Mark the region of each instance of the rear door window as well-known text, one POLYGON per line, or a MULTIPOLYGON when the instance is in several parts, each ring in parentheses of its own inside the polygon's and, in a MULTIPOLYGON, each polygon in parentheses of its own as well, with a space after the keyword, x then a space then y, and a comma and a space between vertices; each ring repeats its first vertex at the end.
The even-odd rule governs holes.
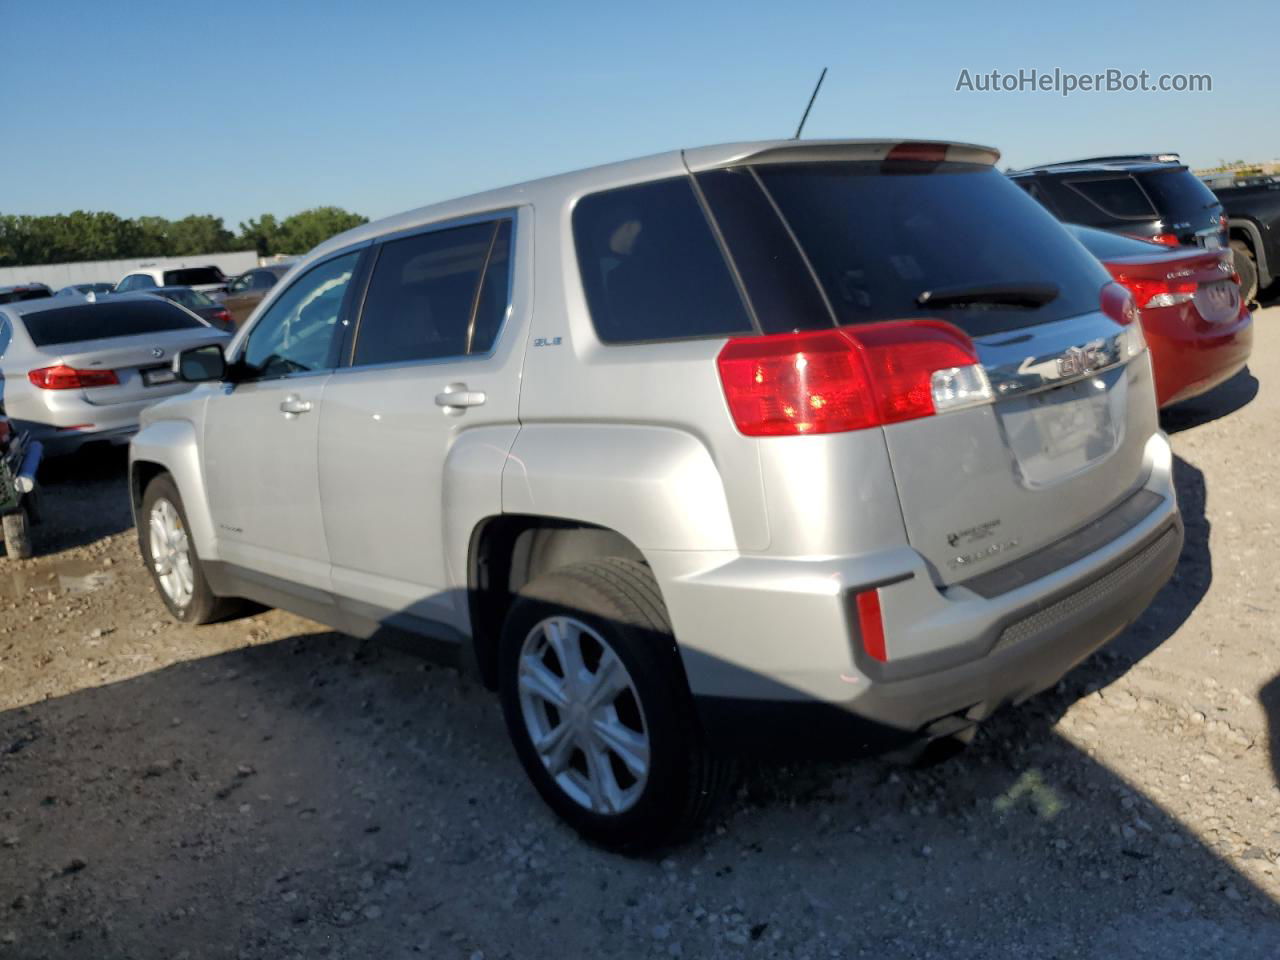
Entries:
POLYGON ((809 261, 839 325, 925 317, 944 318, 975 337, 1096 311, 1107 273, 1044 208, 991 166, 948 163, 924 170, 883 171, 878 163, 822 163, 761 165, 755 170, 809 261), (1057 297, 1037 308, 984 303, 946 307, 921 305, 921 294, 961 288, 1031 285, 1058 287, 1057 297))
POLYGON ((753 331, 753 324, 688 176, 590 194, 578 201, 571 220, 584 292, 596 331, 602 342, 614 344, 722 336, 753 331))
POLYGON ((1075 178, 1064 180, 1065 185, 1108 216, 1120 219, 1146 220, 1158 216, 1147 196, 1134 178, 1127 175, 1087 179, 1075 178))
POLYGON ((207 325, 168 301, 159 298, 142 297, 121 302, 104 301, 41 311, 24 315, 22 320, 33 343, 38 347, 101 339, 134 336, 184 329, 208 329, 207 325))
POLYGON ((481 294, 481 279, 504 221, 492 221, 427 232, 387 242, 380 246, 356 332, 352 366, 460 357, 480 351, 474 338, 481 294))

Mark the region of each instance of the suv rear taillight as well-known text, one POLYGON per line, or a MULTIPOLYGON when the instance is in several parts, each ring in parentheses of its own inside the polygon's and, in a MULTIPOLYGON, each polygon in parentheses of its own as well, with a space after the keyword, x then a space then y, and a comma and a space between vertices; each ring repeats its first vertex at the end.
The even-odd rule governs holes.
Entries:
POLYGON ((992 389, 972 341, 956 327, 938 320, 886 322, 810 332, 732 339, 721 349, 717 362, 729 410, 739 430, 747 436, 781 436, 844 432, 909 420, 993 401, 992 389))
POLYGON ((120 382, 114 370, 89 370, 77 369, 64 365, 55 366, 31 370, 28 374, 29 381, 38 388, 52 390, 75 389, 116 385, 120 382))
POLYGON ((1124 341, 1126 359, 1138 356, 1145 350, 1147 346, 1138 308, 1130 291, 1119 283, 1114 282, 1103 285, 1100 297, 1100 307, 1103 313, 1125 328, 1124 341))

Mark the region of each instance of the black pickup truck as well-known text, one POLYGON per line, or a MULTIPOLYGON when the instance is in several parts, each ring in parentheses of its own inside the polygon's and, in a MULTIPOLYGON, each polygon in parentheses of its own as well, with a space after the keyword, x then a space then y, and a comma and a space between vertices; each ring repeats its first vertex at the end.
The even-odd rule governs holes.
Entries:
POLYGON ((1259 290, 1264 289, 1280 279, 1280 177, 1254 177, 1229 183, 1218 177, 1206 177, 1205 181, 1221 202, 1228 220, 1229 240, 1234 252, 1236 269, 1240 276, 1242 293, 1247 302, 1255 299, 1259 290))

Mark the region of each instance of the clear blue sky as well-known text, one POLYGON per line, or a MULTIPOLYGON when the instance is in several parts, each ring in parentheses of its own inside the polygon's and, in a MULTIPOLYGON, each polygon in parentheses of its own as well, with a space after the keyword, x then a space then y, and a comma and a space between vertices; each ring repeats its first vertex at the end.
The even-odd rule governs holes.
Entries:
POLYGON ((675 147, 791 135, 821 66, 831 67, 805 136, 961 139, 996 145, 1013 166, 1110 151, 1177 150, 1194 166, 1230 159, 1273 160, 1280 152, 1273 50, 1275 0, 1238 0, 1225 9, 1177 0, 1136 4, 1083 0, 1067 4, 791 2, 762 5, 737 2, 432 2, 390 0, 280 3, 231 0, 108 3, 0 0, 0 110, 6 131, 0 155, 0 213, 108 210, 124 215, 214 213, 233 227, 246 217, 331 203, 375 217, 492 186, 675 147), (1213 93, 1126 94, 962 93, 954 90, 961 69, 1015 71, 1020 68, 1210 73, 1213 93))

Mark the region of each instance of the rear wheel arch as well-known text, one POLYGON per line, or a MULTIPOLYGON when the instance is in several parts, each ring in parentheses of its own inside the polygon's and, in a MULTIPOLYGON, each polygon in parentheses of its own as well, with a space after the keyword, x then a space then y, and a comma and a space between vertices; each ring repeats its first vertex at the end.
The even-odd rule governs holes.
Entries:
POLYGON ((1251 220, 1243 218, 1233 218, 1228 220, 1228 235, 1230 241, 1239 241, 1244 244, 1253 260, 1258 272, 1259 286, 1264 288, 1275 278, 1267 258, 1265 246, 1262 241, 1262 235, 1258 225, 1251 220))
POLYGON ((548 571, 610 556, 647 563, 641 550, 623 534, 606 527, 562 518, 533 515, 498 515, 482 520, 473 530, 468 552, 467 582, 472 641, 479 671, 486 686, 496 688, 498 647, 504 621, 516 594, 525 584, 548 571))

